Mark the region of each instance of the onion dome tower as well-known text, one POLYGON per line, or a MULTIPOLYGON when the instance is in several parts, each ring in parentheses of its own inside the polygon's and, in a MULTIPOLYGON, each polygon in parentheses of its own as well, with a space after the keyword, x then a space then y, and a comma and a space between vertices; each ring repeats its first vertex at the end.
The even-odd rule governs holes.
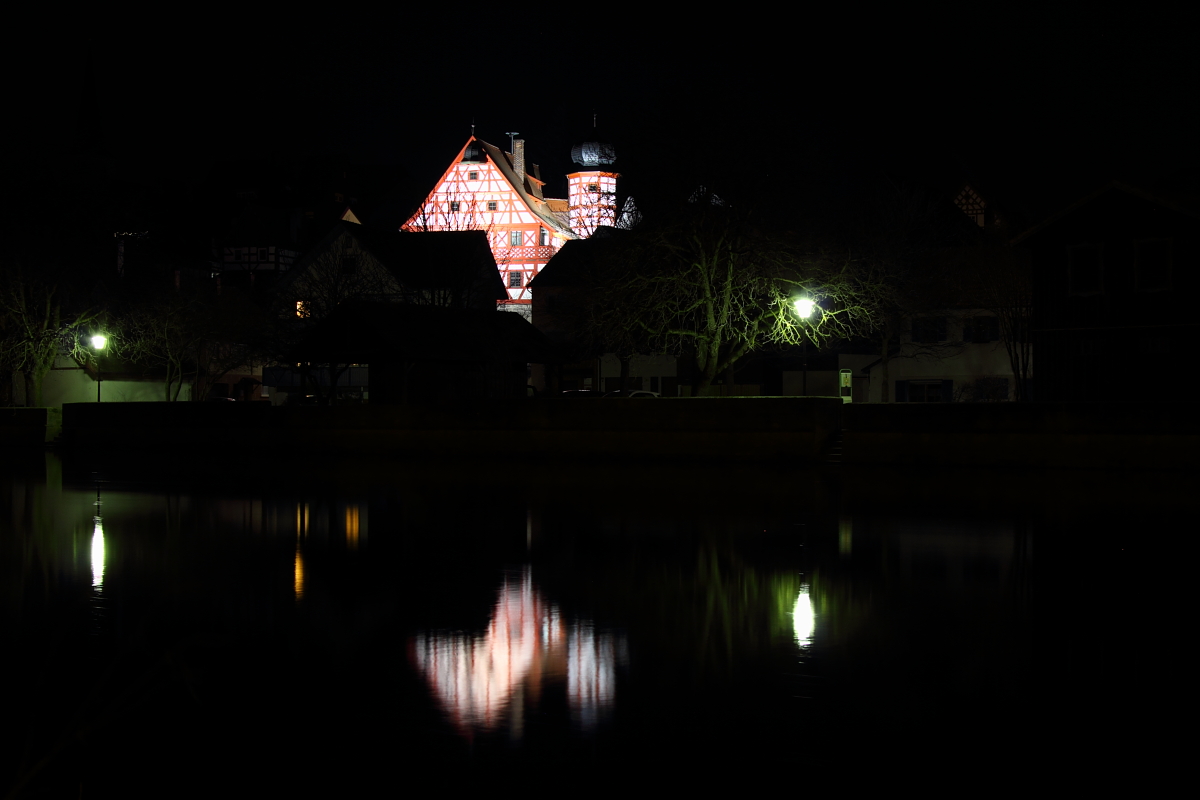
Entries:
POLYGON ((568 175, 568 220, 572 231, 582 238, 587 238, 601 226, 614 226, 616 222, 616 182, 619 175, 613 168, 616 158, 615 148, 611 144, 595 141, 589 141, 572 146, 571 157, 579 169, 568 175))

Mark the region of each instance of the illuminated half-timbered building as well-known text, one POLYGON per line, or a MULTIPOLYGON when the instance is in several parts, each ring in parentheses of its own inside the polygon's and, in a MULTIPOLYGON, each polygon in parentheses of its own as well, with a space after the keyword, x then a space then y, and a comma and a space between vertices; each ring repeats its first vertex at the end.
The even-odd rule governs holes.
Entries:
POLYGON ((598 226, 615 224, 616 173, 612 171, 614 156, 611 146, 592 143, 575 147, 573 154, 582 170, 568 176, 570 196, 568 200, 544 197, 539 165, 526 162, 524 141, 515 138, 511 154, 472 135, 417 212, 401 228, 408 231, 486 230, 500 275, 506 288, 510 307, 529 316, 531 300, 529 284, 566 241, 589 236, 598 226))

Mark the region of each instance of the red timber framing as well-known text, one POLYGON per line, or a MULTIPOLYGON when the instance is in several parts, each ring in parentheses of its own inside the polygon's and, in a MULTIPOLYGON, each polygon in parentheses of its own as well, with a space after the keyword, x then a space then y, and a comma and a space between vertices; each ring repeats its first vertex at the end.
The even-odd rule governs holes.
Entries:
POLYGON ((579 238, 588 238, 601 226, 614 226, 616 222, 616 182, 619 175, 612 172, 590 171, 572 173, 568 175, 568 211, 570 227, 579 238))
POLYGON ((487 230, 492 251, 511 303, 531 304, 529 283, 566 240, 578 238, 566 220, 551 211, 543 195, 537 166, 532 164, 533 174, 524 168, 524 141, 515 140, 516 156, 471 136, 421 207, 400 229, 408 231, 487 230), (518 176, 517 164, 525 174, 518 176))

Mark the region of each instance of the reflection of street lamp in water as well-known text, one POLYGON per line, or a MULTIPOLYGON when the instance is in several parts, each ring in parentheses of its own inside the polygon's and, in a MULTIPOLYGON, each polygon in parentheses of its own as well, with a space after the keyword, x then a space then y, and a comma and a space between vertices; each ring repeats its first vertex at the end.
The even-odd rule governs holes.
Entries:
POLYGON ((99 354, 105 347, 108 339, 102 334, 92 335, 90 341, 92 346, 96 352, 97 403, 101 401, 101 380, 99 354))
POLYGON ((98 590, 102 587, 103 581, 105 554, 104 536, 100 511, 101 502, 99 488, 97 491, 96 512, 93 518, 94 522, 94 528, 91 546, 91 563, 93 575, 93 588, 98 590))

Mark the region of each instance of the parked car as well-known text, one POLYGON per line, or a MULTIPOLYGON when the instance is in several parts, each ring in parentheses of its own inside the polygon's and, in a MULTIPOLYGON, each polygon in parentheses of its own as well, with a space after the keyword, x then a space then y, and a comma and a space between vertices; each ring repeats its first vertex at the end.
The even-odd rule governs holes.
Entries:
POLYGON ((661 393, 643 390, 628 390, 626 391, 615 391, 602 395, 606 398, 659 398, 661 393))
POLYGON ((599 398, 605 394, 597 390, 585 389, 583 390, 569 390, 561 392, 560 397, 570 399, 599 398))

